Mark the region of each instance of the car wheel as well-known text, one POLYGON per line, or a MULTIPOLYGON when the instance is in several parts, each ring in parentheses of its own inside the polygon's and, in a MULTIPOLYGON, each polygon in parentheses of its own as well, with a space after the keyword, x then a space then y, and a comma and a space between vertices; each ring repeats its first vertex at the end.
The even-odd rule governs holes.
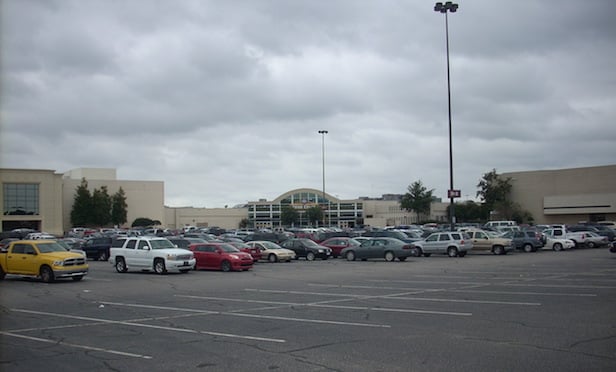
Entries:
POLYGON ((347 261, 355 261, 356 257, 354 251, 350 251, 346 253, 346 257, 347 261))
POLYGON ((107 261, 109 258, 109 256, 107 252, 101 252, 99 255, 98 260, 101 261, 107 261))
POLYGON ((315 254, 312 252, 308 252, 306 256, 306 259, 309 261, 313 261, 315 258, 315 254))
POLYGON ((553 248, 554 251, 562 251, 563 249, 563 247, 561 243, 555 243, 552 248, 553 248))
POLYGON ((274 254, 272 253, 268 255, 268 260, 270 263, 274 263, 278 261, 277 256, 274 254))
POLYGON ((395 260, 395 256, 393 252, 389 251, 386 251, 384 257, 387 262, 391 262, 395 260))
POLYGON ((596 244, 594 242, 590 241, 589 240, 586 244, 588 248, 596 248, 596 244))
POLYGON ((159 258, 154 261, 154 270, 157 274, 162 275, 166 273, 166 269, 164 260, 159 258))
POLYGON ((523 247, 524 252, 528 253, 533 252, 533 247, 532 245, 527 243, 528 244, 524 244, 523 247))
POLYGON ((231 263, 228 261, 223 261, 221 264, 221 269, 223 272, 227 272, 231 271, 231 263))
POLYGON ((416 249, 415 247, 414 256, 417 257, 421 257, 423 253, 422 249, 418 247, 416 249))
POLYGON ((72 277, 73 281, 79 281, 83 279, 83 275, 77 275, 79 276, 74 276, 72 277))
POLYGON ((119 257, 121 258, 116 258, 115 268, 118 273, 124 273, 127 271, 127 267, 124 258, 119 257))
POLYGON ((505 252, 504 247, 499 245, 493 247, 493 254, 498 255, 503 255, 505 252))
POLYGON ((53 272, 50 267, 45 265, 40 268, 40 277, 42 281, 46 283, 50 283, 54 281, 54 276, 53 272))
POLYGON ((453 247, 449 247, 447 251, 448 256, 450 257, 454 257, 458 256, 458 252, 457 248, 453 247))

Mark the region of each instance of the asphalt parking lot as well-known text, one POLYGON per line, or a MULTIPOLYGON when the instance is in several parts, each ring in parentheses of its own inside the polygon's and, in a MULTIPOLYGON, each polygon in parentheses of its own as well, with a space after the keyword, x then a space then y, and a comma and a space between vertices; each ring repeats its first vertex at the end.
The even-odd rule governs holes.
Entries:
POLYGON ((0 371, 60 370, 65 371, 410 371, 616 371, 616 256, 605 249, 581 249, 563 252, 514 253, 504 256, 472 253, 463 258, 440 256, 413 258, 403 262, 330 260, 326 261, 257 264, 252 271, 227 273, 206 271, 161 276, 151 273, 117 273, 109 263, 90 261, 90 275, 80 282, 66 281, 48 284, 9 275, 0 285, 0 371))

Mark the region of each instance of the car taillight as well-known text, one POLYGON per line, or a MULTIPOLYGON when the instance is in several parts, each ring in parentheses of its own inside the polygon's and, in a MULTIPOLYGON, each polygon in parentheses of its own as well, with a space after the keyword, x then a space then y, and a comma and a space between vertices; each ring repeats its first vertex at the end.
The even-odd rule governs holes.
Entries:
POLYGON ((464 240, 461 240, 460 243, 462 245, 466 244, 465 243, 464 240))

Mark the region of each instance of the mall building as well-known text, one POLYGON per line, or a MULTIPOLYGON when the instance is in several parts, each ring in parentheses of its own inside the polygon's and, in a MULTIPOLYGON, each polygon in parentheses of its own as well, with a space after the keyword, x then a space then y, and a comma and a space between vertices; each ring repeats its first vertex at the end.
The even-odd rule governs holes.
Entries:
MULTIPOLYGON (((164 204, 164 181, 118 180, 114 168, 81 168, 58 174, 55 170, 0 168, 2 221, 2 231, 26 227, 60 236, 71 228, 70 215, 76 191, 82 179, 86 179, 90 191, 106 186, 110 196, 115 194, 121 186, 126 196, 128 226, 137 218, 144 217, 160 221, 163 227, 177 229, 186 226, 211 227, 215 226, 227 229, 238 228, 243 221, 247 221, 248 228, 273 228, 281 226, 281 212, 286 206, 298 210, 300 218, 297 226, 309 226, 306 209, 319 205, 324 211, 326 224, 343 228, 367 225, 375 227, 417 223, 416 213, 401 210, 399 203, 401 195, 384 195, 378 198, 359 197, 351 200, 342 200, 318 190, 307 188, 288 191, 271 201, 265 200, 254 201, 231 208, 213 208, 169 207, 164 204)), ((509 173, 501 175, 511 179, 513 201, 532 214, 536 223, 576 223, 580 221, 616 220, 616 165, 594 167, 509 173)), ((430 214, 423 218, 447 223, 447 203, 432 202, 430 214)))

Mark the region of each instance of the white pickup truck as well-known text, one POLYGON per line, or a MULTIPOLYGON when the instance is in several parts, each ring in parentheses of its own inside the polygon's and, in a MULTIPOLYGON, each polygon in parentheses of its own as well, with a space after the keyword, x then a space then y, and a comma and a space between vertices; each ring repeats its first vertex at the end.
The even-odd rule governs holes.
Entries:
POLYGON ((113 242, 110 251, 110 262, 116 269, 120 273, 124 273, 130 269, 134 269, 146 271, 153 271, 160 275, 164 274, 171 270, 185 273, 194 268, 196 262, 192 252, 184 249, 179 248, 165 238, 151 237, 131 237, 129 238, 122 238, 113 242))

